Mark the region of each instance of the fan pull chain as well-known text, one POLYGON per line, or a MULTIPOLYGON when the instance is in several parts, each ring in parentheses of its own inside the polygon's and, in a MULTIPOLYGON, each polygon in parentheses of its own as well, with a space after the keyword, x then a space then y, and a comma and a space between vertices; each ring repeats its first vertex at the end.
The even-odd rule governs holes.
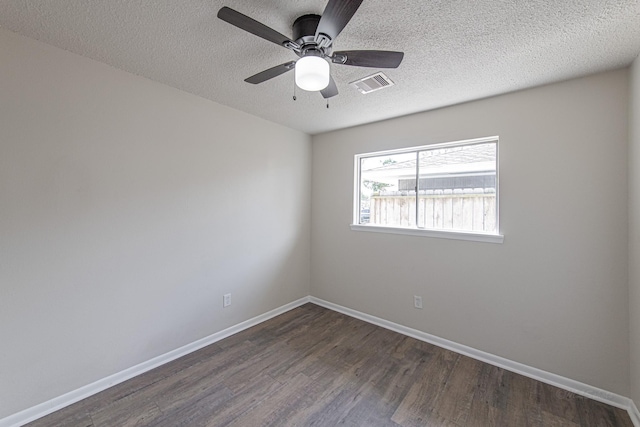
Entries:
POLYGON ((327 98, 326 108, 329 109, 329 98, 327 98))
POLYGON ((296 84, 294 79, 293 84, 294 82, 293 89, 293 101, 296 101, 297 100, 296 93, 296 84))

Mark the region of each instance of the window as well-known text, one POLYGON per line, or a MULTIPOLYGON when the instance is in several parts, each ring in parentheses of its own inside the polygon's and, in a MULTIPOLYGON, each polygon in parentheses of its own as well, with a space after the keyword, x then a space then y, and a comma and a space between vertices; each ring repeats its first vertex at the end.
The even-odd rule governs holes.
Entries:
POLYGON ((376 231, 497 242, 503 242, 499 234, 498 211, 498 137, 486 138, 356 155, 355 160, 355 171, 354 230, 376 231))

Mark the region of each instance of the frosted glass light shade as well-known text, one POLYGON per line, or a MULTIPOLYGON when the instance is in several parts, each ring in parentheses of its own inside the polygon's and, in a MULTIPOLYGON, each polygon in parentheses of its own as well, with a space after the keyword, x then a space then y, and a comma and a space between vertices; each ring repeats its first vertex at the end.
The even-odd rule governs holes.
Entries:
POLYGON ((328 62, 324 59, 318 56, 306 56, 301 58, 296 62, 295 69, 295 82, 297 86, 306 91, 319 91, 325 88, 329 85, 330 77, 330 67, 328 62))

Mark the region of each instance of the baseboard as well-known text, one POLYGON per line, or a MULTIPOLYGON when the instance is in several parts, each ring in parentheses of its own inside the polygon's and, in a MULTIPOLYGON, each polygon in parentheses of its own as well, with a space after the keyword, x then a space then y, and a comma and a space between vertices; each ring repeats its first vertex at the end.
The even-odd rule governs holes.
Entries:
POLYGON ((630 400, 630 407, 628 408, 628 412, 633 423, 635 427, 640 427, 640 413, 638 409, 633 400, 630 400))
POLYGON ((164 354, 82 387, 50 400, 4 418, 0 420, 0 427, 18 427, 56 411, 148 371, 228 337, 241 331, 256 325, 306 303, 310 301, 310 297, 307 296, 250 319, 164 354))
POLYGON ((411 328, 314 297, 310 297, 310 302, 381 327, 415 338, 487 363, 560 388, 594 400, 632 412, 632 404, 636 414, 631 416, 635 426, 640 427, 640 423, 637 420, 637 409, 629 398, 610 392, 555 374, 498 356, 411 328))

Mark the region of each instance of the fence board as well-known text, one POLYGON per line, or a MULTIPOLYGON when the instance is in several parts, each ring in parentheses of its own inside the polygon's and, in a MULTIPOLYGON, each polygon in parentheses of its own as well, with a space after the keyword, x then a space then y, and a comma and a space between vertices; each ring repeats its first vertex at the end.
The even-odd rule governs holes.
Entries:
POLYGON ((448 229, 453 229, 453 219, 454 215, 453 206, 453 197, 446 197, 442 199, 443 201, 443 228, 448 229))
POLYGON ((463 194, 445 194, 440 190, 436 190, 434 194, 420 195, 418 202, 418 219, 416 215, 416 200, 414 195, 375 195, 370 198, 370 224, 409 227, 415 226, 417 220, 418 226, 430 229, 451 229, 473 231, 496 232, 496 196, 494 192, 484 193, 479 192, 463 194))
POLYGON ((484 198, 473 198, 473 226, 472 230, 484 230, 484 198))
POLYGON ((463 205, 464 199, 460 197, 452 197, 452 229, 463 229, 463 223, 464 225, 463 216, 463 205))

